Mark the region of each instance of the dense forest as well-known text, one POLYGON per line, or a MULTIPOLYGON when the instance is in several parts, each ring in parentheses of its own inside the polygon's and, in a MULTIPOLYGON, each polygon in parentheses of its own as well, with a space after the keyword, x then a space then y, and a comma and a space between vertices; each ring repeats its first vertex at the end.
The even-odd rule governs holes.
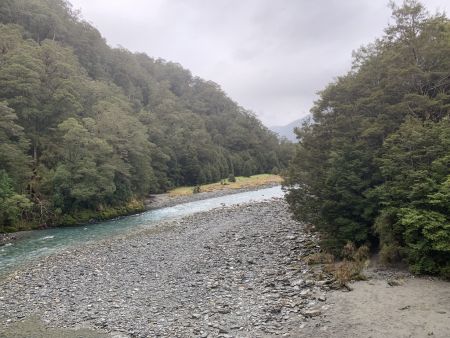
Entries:
POLYGON ((246 176, 285 168, 292 153, 288 142, 279 140, 255 116, 232 101, 217 84, 192 76, 189 71, 176 64, 119 48, 110 48, 97 30, 82 19, 66 0, 1 0, 0 8, 0 231, 11 231, 34 225, 70 224, 100 217, 106 218, 138 210, 142 207, 141 199, 147 194, 162 192, 174 186, 199 184, 221 180, 232 174, 246 176))
POLYGON ((324 88, 312 110, 312 119, 297 130, 299 144, 287 178, 289 187, 288 201, 297 218, 315 225, 323 235, 323 244, 337 255, 347 242, 379 248, 381 259, 386 262, 406 261, 413 272, 437 274, 450 278, 450 20, 443 14, 430 15, 418 1, 408 0, 399 7, 392 3, 393 21, 387 28, 383 37, 354 53, 352 70, 324 88))

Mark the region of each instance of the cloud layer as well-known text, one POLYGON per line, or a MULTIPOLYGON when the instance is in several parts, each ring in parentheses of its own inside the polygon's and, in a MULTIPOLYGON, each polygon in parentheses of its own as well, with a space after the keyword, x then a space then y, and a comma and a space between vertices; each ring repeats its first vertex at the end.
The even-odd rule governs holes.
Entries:
MULTIPOLYGON (((283 125, 308 113, 316 97, 316 92, 320 90, 335 77, 346 72, 350 67, 352 51, 382 35, 390 19, 390 12, 385 1, 361 0, 285 0, 279 1, 265 0, 70 0, 75 9, 80 9, 84 18, 94 24, 112 46, 120 45, 133 51, 145 52, 149 55, 176 62, 191 70, 193 74, 220 84, 230 97, 246 108, 254 111, 266 125, 283 125)), ((449 0, 422 1, 430 11, 450 9, 449 0)))

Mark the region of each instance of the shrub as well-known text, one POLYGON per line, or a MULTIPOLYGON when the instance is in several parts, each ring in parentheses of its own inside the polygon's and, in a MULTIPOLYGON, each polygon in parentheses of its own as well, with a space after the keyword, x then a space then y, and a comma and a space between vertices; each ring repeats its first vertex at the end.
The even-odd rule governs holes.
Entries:
POLYGON ((400 261, 402 257, 401 252, 401 250, 398 244, 392 243, 386 243, 381 246, 380 253, 380 259, 381 263, 388 265, 390 265, 400 261))
POLYGON ((356 249, 354 243, 350 242, 346 242, 348 243, 343 247, 342 252, 341 254, 344 259, 353 259, 354 255, 355 255, 356 249))
POLYGON ((311 265, 318 264, 330 264, 334 262, 334 256, 328 253, 322 252, 318 252, 320 253, 314 253, 307 256, 304 259, 306 263, 311 265))
POLYGON ((333 274, 337 282, 342 286, 346 286, 346 284, 352 280, 364 280, 365 276, 362 273, 364 266, 365 265, 360 262, 353 261, 345 260, 336 264, 334 269, 333 274))
MULTIPOLYGON (((365 245, 363 245, 358 248, 352 242, 348 242, 342 250, 341 256, 344 257, 342 261, 338 262, 328 261, 325 267, 325 271, 332 274, 340 286, 344 286, 350 289, 347 283, 353 280, 364 280, 363 270, 367 266, 370 252, 369 247, 365 245)), ((320 257, 326 257, 322 254, 321 256, 311 258, 317 260, 320 257)), ((328 257, 332 257, 330 254, 328 257)))

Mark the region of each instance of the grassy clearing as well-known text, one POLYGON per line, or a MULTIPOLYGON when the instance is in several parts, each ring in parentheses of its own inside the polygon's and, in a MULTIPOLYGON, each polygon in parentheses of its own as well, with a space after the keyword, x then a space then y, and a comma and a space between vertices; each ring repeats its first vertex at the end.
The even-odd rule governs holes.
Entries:
MULTIPOLYGON (((244 177, 240 176, 236 177, 236 182, 230 182, 226 179, 221 182, 213 183, 200 186, 200 192, 211 192, 221 190, 236 189, 256 187, 264 185, 272 184, 276 183, 281 184, 282 180, 281 176, 269 174, 261 174, 248 177, 244 177)), ((171 196, 183 196, 192 195, 194 187, 190 186, 191 187, 179 187, 172 190, 167 193, 171 196)))

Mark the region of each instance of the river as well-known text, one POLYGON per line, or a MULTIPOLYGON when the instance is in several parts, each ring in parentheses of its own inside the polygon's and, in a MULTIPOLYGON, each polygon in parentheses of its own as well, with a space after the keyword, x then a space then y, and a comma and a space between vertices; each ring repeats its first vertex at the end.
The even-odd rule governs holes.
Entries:
POLYGON ((282 197, 284 193, 279 185, 275 187, 233 194, 186 203, 170 207, 147 211, 142 213, 99 223, 72 227, 63 227, 32 231, 26 232, 17 240, 0 247, 0 275, 11 271, 23 264, 31 262, 37 258, 59 252, 71 247, 86 243, 100 240, 145 228, 150 228, 158 222, 185 216, 198 212, 206 211, 223 206, 229 206, 253 201, 257 202, 275 197, 282 197))

